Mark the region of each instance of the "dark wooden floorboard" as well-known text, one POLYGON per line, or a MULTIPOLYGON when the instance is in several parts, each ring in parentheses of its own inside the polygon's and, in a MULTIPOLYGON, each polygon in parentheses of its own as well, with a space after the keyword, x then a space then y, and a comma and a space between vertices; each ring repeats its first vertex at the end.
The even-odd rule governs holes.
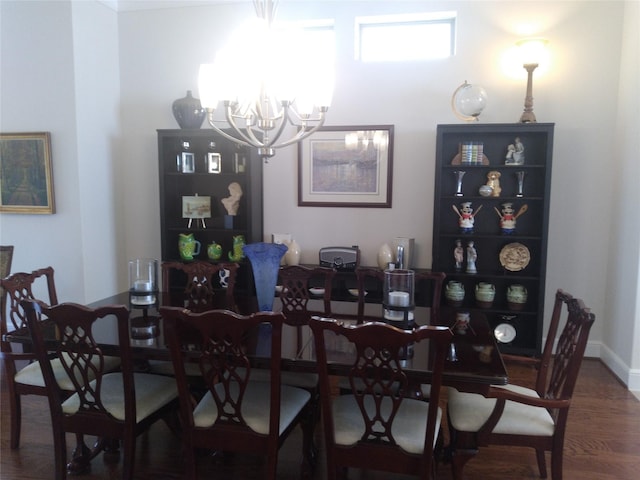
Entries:
MULTIPOLYGON (((599 360, 586 360, 583 364, 570 416, 565 445, 564 480, 632 480, 640 477, 640 403, 611 373, 599 360)), ((23 427, 21 448, 15 452, 9 449, 9 420, 7 407, 6 386, 3 378, 0 399, 1 421, 0 480, 53 479, 53 459, 50 423, 46 398, 28 397, 23 401, 23 427)), ((183 471, 179 440, 160 422, 138 439, 136 457, 135 478, 142 480, 181 480, 183 471)), ((465 471, 466 479, 489 480, 539 479, 533 450, 513 447, 489 447, 481 450, 478 456, 467 464, 465 471)), ((261 479, 261 459, 242 456, 235 457, 229 465, 214 457, 203 457, 199 461, 200 478, 246 480, 261 479)), ((298 479, 301 444, 301 432, 295 432, 284 445, 279 456, 278 478, 284 480, 298 479)), ((74 478, 79 480, 120 479, 121 463, 109 464, 99 457, 93 461, 91 473, 74 478)), ((350 471, 349 480, 397 480, 409 477, 370 472, 350 471)), ((522 382, 533 377, 532 370, 509 366, 510 375, 514 381, 522 382)), ((438 480, 451 479, 449 465, 439 465, 438 480)), ((322 449, 319 467, 313 479, 326 479, 322 449)), ((73 437, 68 438, 69 449, 73 446, 73 437)))

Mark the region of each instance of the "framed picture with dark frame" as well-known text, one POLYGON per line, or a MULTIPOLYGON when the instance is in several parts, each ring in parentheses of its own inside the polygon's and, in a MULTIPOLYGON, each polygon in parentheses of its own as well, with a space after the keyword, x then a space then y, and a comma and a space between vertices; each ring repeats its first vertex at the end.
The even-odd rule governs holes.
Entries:
POLYGON ((29 132, 27 133, 0 133, 0 212, 31 214, 51 214, 55 213, 51 152, 50 132, 29 132))
POLYGON ((359 207, 392 208, 393 125, 377 125, 375 126, 330 126, 322 127, 313 134, 299 143, 298 168, 298 206, 335 207, 359 207))

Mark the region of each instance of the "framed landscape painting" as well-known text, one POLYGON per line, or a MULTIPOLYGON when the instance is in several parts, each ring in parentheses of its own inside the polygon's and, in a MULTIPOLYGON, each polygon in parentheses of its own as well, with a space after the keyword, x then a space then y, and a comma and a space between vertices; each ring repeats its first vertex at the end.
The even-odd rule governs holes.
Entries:
POLYGON ((0 212, 32 214, 51 214, 55 212, 51 158, 50 132, 37 132, 33 133, 0 133, 0 212))
POLYGON ((298 205, 302 206, 391 208, 392 200, 393 130, 393 125, 379 125, 377 126, 344 126, 322 127, 299 144, 298 167, 298 205))

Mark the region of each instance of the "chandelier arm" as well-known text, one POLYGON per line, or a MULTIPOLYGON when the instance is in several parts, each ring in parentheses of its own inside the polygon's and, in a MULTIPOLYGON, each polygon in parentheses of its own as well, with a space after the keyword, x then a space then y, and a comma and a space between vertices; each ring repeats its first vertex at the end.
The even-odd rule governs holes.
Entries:
POLYGON ((231 106, 225 104, 226 120, 232 128, 242 139, 242 140, 236 138, 235 141, 237 142, 242 141, 247 144, 256 148, 261 148, 263 145, 254 135, 250 126, 246 126, 247 133, 243 132, 236 122, 231 111, 231 106))
POLYGON ((218 133, 229 140, 233 141, 233 142, 244 146, 253 147, 257 147, 246 141, 237 138, 229 134, 216 125, 215 126, 215 121, 213 118, 213 111, 207 115, 208 122, 211 127, 218 133))
POLYGON ((306 138, 318 130, 324 124, 325 118, 324 113, 322 113, 321 118, 317 120, 317 124, 309 129, 307 126, 301 126, 301 128, 295 136, 288 140, 276 145, 270 145, 274 148, 279 148, 287 146, 298 142, 306 138))
POLYGON ((267 138, 271 139, 263 142, 264 146, 272 148, 275 143, 279 138, 282 134, 289 118, 288 113, 289 107, 283 105, 283 111, 279 119, 278 118, 279 125, 275 134, 270 137, 265 133, 267 138))
POLYGON ((317 115, 315 117, 311 114, 305 114, 304 116, 298 113, 296 109, 292 107, 290 110, 289 121, 292 125, 303 126, 308 123, 312 123, 324 121, 326 111, 327 111, 325 107, 317 107, 318 111, 317 115), (292 120, 291 116, 295 117, 292 120))

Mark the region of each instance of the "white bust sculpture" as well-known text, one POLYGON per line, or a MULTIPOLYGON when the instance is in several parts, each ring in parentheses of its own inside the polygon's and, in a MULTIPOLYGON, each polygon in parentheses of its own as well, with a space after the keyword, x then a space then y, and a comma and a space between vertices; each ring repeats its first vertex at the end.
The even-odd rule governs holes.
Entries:
POLYGON ((228 215, 234 216, 237 215, 240 200, 243 194, 240 184, 236 182, 231 182, 228 187, 229 193, 229 197, 224 198, 220 201, 224 206, 226 210, 228 215))

